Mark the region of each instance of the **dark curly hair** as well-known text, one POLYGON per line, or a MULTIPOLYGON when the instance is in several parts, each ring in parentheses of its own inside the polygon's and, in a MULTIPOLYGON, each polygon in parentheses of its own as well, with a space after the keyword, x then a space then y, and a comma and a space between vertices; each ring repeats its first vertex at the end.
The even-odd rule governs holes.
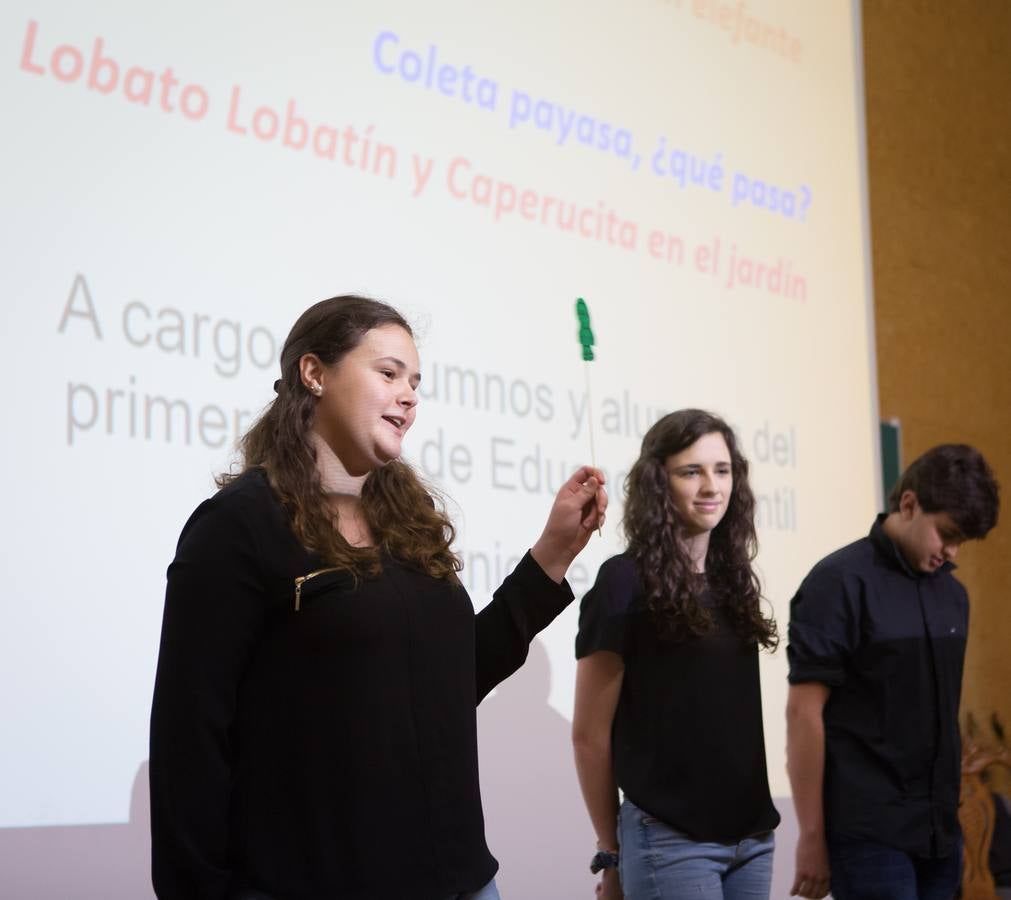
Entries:
MULTIPOLYGON (((414 336, 406 320, 391 306, 369 298, 347 295, 322 300, 305 311, 294 324, 281 352, 281 379, 276 383, 277 395, 240 442, 244 470, 260 466, 289 514, 295 534, 306 548, 319 554, 327 564, 346 569, 356 577, 380 573, 382 552, 435 577, 455 580, 462 563, 450 548, 456 533, 436 493, 421 480, 409 465, 397 459, 370 473, 362 488, 361 503, 366 520, 377 540, 377 547, 354 547, 342 537, 337 527, 337 518, 323 489, 310 436, 318 400, 302 383, 298 366, 303 355, 313 353, 327 366, 334 365, 359 344, 368 330, 394 324, 414 336)), ((242 473, 224 473, 216 480, 221 487, 242 473)))
POLYGON ((644 592, 646 608, 656 621, 663 636, 677 642, 713 631, 714 619, 701 599, 705 590, 725 610, 733 626, 743 638, 773 650, 779 642, 775 621, 761 612, 761 586, 752 566, 758 548, 754 520, 755 499, 748 482, 748 463, 739 450, 733 430, 719 417, 700 409, 685 409, 664 416, 650 428, 643 439, 641 453, 625 480, 626 501, 622 526, 628 545, 627 552, 634 563, 644 592), (684 524, 675 507, 665 462, 672 455, 684 451, 703 436, 715 433, 722 434, 730 453, 733 488, 725 515, 710 535, 704 578, 696 573, 684 542, 684 524))

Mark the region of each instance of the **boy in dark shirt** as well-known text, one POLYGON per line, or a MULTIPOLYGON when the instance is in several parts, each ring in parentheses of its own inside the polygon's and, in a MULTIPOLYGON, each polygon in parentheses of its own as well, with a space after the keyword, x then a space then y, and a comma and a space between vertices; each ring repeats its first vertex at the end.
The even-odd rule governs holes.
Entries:
POLYGON ((949 900, 955 895, 960 878, 961 840, 957 817, 960 777, 958 709, 968 621, 966 589, 950 574, 961 543, 984 537, 996 524, 999 502, 997 481, 980 452, 966 445, 940 445, 911 463, 889 497, 889 513, 880 515, 866 537, 829 555, 811 570, 792 601, 789 635, 788 765, 800 830, 793 895, 821 899, 830 889, 837 900, 949 900))

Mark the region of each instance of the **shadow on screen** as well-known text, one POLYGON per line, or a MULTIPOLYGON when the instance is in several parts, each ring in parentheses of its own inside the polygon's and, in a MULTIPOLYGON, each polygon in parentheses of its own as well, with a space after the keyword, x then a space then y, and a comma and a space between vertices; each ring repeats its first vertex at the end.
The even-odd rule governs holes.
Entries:
MULTIPOLYGON (((596 842, 582 803, 572 759, 569 722, 548 704, 552 670, 544 645, 534 640, 526 664, 478 708, 478 727, 482 791, 488 844, 501 865, 497 881, 504 900, 591 900, 596 879, 587 868, 596 842)), ((141 764, 133 783, 128 824, 35 827, 0 829, 0 870, 3 874, 3 897, 38 900, 153 900, 149 871, 150 861, 148 762, 141 764)), ((784 821, 777 832, 777 849, 771 898, 787 899, 793 872, 793 857, 797 828, 789 798, 775 799, 784 821)))
POLYGON ((3 874, 2 896, 36 900, 151 900, 154 896, 150 881, 150 859, 148 765, 146 760, 139 769, 132 785, 129 823, 70 826, 48 826, 0 829, 0 870, 3 874))
MULTIPOLYGON (((574 766, 570 736, 570 722, 548 705, 552 669, 544 646, 537 640, 532 642, 527 663, 478 708, 478 728, 482 793, 489 847, 501 864, 496 878, 503 900, 592 900, 597 878, 589 873, 589 862, 595 847, 595 838, 583 805, 574 766)), ((778 829, 771 899, 782 900, 788 897, 793 875, 793 854, 798 830, 790 798, 774 798, 783 820, 778 829)))
POLYGON ((587 867, 596 842, 582 802, 573 762, 569 721, 548 704, 552 669, 543 643, 533 640, 525 666, 497 688, 495 695, 483 702, 477 711, 482 795, 489 848, 501 864, 496 878, 503 900, 592 897, 596 880, 587 867))

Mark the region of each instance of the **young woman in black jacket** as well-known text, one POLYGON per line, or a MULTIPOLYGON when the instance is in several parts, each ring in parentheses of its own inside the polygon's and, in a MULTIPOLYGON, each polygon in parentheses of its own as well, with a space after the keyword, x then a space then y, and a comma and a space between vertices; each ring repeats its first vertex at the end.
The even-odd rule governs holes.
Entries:
POLYGON ((168 582, 151 726, 153 884, 160 900, 271 898, 278 900, 494 900, 496 863, 485 843, 478 779, 475 706, 489 691, 523 663, 530 640, 573 599, 563 573, 604 517, 606 499, 600 470, 582 468, 561 488, 539 539, 477 617, 457 574, 461 564, 451 548, 454 528, 432 495, 400 457, 403 438, 415 419, 420 368, 411 330, 395 309, 376 301, 347 295, 318 303, 298 318, 283 348, 276 399, 242 440, 243 471, 220 477, 218 493, 197 508, 182 531, 168 582))

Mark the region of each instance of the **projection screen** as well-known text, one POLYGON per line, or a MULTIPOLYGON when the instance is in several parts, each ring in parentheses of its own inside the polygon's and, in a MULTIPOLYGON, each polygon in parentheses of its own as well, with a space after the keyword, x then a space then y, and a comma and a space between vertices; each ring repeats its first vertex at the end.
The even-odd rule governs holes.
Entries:
MULTIPOLYGON (((3 458, 8 478, 0 676, 5 738, 0 744, 0 848, 36 827, 82 829, 128 823, 142 785, 166 569, 183 521, 235 459, 234 442, 271 398, 280 347, 292 321, 311 302, 340 293, 361 292, 396 304, 417 328, 422 367, 420 414, 406 443, 409 460, 449 497, 466 584, 478 609, 537 535, 560 481, 592 455, 609 476, 609 522, 569 571, 577 598, 591 584, 599 563, 621 549, 622 480, 651 421, 685 405, 713 409, 734 424, 753 469, 764 591, 785 632, 790 595, 818 557, 865 532, 877 505, 876 418, 865 202, 858 9, 848 0, 649 0, 488 4, 394 2, 94 3, 12 0, 1 11, 0 95, 6 114, 3 185, 2 335, 8 416, 3 458), (596 337, 596 360, 582 362, 573 303, 585 297, 596 337)), ((487 700, 479 715, 487 829, 507 887, 510 863, 593 888, 585 867, 593 839, 576 791, 566 732, 572 705, 577 602, 535 644, 528 667, 487 700), (579 875, 559 872, 569 841, 579 875)), ((762 658, 767 750, 773 795, 789 796, 784 766, 785 649, 762 658)))

